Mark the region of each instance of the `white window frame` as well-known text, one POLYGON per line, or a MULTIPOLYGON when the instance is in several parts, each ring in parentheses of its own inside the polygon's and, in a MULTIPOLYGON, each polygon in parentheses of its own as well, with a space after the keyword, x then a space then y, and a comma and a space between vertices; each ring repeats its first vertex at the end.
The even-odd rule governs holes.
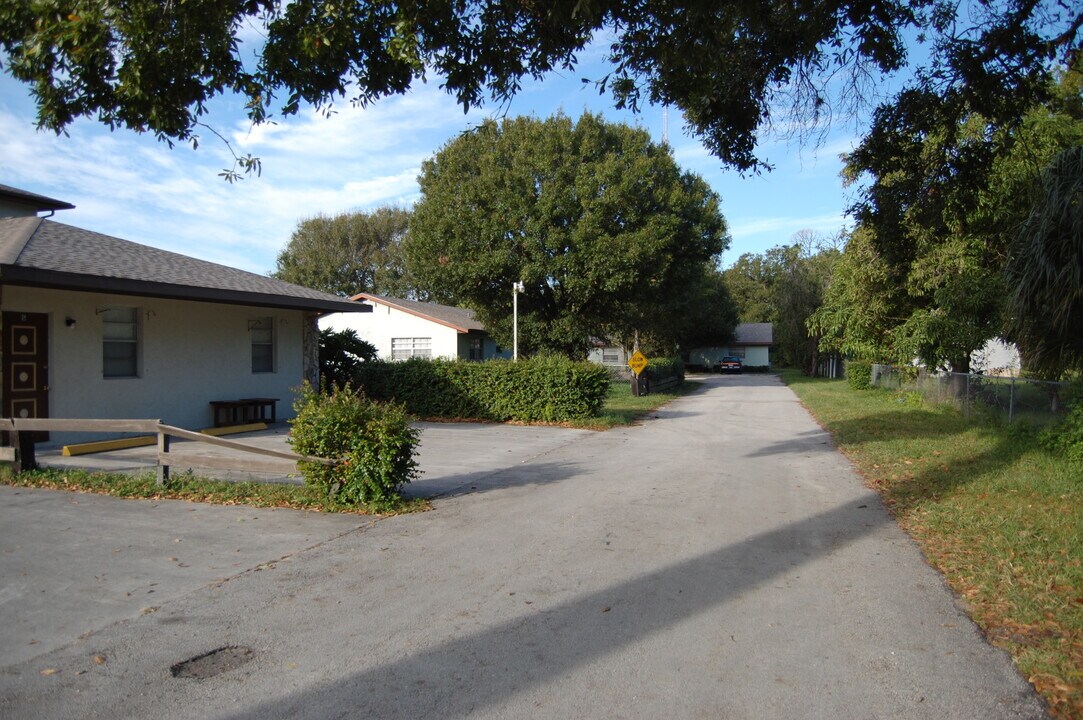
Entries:
POLYGON ((140 308, 129 306, 107 306, 98 313, 102 319, 102 376, 106 379, 128 379, 141 377, 141 337, 140 308), (111 368, 110 360, 130 363, 131 371, 118 372, 111 368), (123 348, 127 358, 109 357, 110 348, 115 352, 123 348))
POLYGON ((408 338, 391 338, 391 359, 394 361, 406 360, 414 357, 432 358, 432 337, 410 337, 408 338))
POLYGON ((265 317, 251 318, 248 322, 250 349, 251 370, 253 374, 272 374, 276 372, 276 361, 275 324, 273 316, 263 316, 265 317), (269 361, 269 367, 263 364, 269 361))

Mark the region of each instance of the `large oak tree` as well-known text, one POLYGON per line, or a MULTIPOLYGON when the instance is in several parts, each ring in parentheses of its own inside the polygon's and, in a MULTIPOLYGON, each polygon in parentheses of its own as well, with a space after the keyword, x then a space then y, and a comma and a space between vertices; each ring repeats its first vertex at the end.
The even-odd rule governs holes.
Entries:
MULTIPOLYGON (((692 293, 710 297, 708 275, 728 241, 716 196, 699 176, 680 171, 666 146, 653 143, 647 132, 587 114, 575 121, 561 115, 545 120, 526 117, 488 123, 447 143, 423 168, 419 181, 423 197, 415 207, 406 244, 407 265, 418 286, 437 300, 471 307, 502 344, 511 345, 512 282, 525 284, 519 299, 520 345, 526 351, 551 350, 582 357, 593 338, 628 337, 637 330, 671 346, 681 341, 677 311, 692 293)), ((703 307, 704 312, 725 311, 721 308, 703 307)))

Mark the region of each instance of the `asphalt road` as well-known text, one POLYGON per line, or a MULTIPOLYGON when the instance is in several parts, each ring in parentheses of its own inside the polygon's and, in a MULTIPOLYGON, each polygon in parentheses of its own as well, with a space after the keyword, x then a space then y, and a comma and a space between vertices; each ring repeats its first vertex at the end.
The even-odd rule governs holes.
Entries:
POLYGON ((704 390, 669 405, 639 427, 596 433, 453 426, 434 427, 422 458, 436 507, 428 513, 382 519, 121 500, 3 488, 0 496, 0 718, 515 718, 1045 718, 1044 707, 1004 654, 986 644, 940 580, 787 389, 771 376, 710 377, 704 390), (178 664, 222 647, 237 648, 187 667, 178 664), (194 670, 205 677, 174 677, 170 668, 194 670))

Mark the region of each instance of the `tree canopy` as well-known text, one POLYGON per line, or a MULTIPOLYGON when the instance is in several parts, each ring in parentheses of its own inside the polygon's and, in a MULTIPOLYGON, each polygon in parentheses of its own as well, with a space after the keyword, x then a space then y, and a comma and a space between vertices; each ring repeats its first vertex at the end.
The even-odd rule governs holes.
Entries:
POLYGON ((1083 370, 1083 224, 1083 144, 1059 152, 1042 172, 1039 182, 1039 197, 1016 235, 1005 269, 1009 291, 1005 320, 1007 335, 1017 341, 1030 368, 1044 375, 1056 376, 1066 369, 1083 370))
POLYGON ((408 228, 410 211, 400 208, 383 207, 370 212, 350 212, 331 216, 319 215, 301 221, 292 233, 289 244, 278 254, 274 276, 285 281, 347 297, 363 292, 401 296, 409 296, 411 287, 406 277, 401 247, 408 228))
MULTIPOLYGON (((1083 144, 1083 105, 1080 73, 1070 70, 1049 85, 1045 101, 1028 109, 1016 122, 995 122, 976 111, 962 118, 930 111, 936 102, 912 113, 900 106, 893 125, 879 125, 847 159, 849 177, 869 179, 854 210, 860 228, 814 326, 824 333, 826 346, 861 352, 865 359, 907 363, 917 357, 930 366, 968 371, 972 353, 993 337, 1002 336, 1019 344, 1023 357, 1035 357, 1045 325, 1021 326, 1051 313, 1056 305, 1033 273, 1004 277, 1010 253, 1015 257, 1013 268, 1039 267, 1043 244, 1033 232, 1025 242, 1016 241, 1018 233, 1037 226, 1023 224, 1042 208, 1048 194, 1041 182, 1042 171, 1058 153, 1083 144), (1017 310, 1005 316, 1005 300, 1010 288, 1017 310)), ((1069 253, 1080 244, 1066 228, 1055 230, 1058 262, 1083 263, 1069 253)), ((1066 297, 1081 290, 1066 272, 1056 287, 1066 297)), ((1059 371, 1047 363, 1042 371, 1055 376, 1059 371)))
POLYGON ((214 97, 229 92, 241 95, 254 122, 297 111, 304 103, 322 107, 344 99, 363 104, 404 92, 431 73, 465 109, 491 98, 501 105, 520 91, 522 80, 576 67, 578 54, 595 38, 609 37, 609 73, 592 81, 620 107, 637 108, 644 100, 679 107, 692 133, 727 164, 746 170, 764 167, 754 150, 764 124, 788 127, 787 117, 804 126, 847 112, 852 104, 865 101, 881 75, 909 66, 907 38, 916 35, 926 46, 909 88, 919 97, 947 99, 940 107, 947 113, 979 112, 993 119, 1016 115, 1041 95, 1048 66, 1067 62, 1079 46, 1083 14, 1073 3, 1014 0, 953 4, 930 0, 762 0, 752 3, 652 0, 562 0, 508 3, 499 0, 352 2, 325 0, 189 0, 185 2, 85 0, 75 5, 57 0, 0 0, 0 42, 5 70, 31 87, 37 102, 39 126, 60 132, 78 117, 91 117, 110 126, 149 132, 168 141, 193 139, 214 97))
MULTIPOLYGON (((674 346, 693 315, 687 306, 694 295, 706 304, 721 293, 710 274, 728 241, 717 197, 700 177, 679 170, 667 147, 653 142, 645 131, 607 122, 589 113, 574 122, 563 115, 544 120, 526 117, 484 124, 478 131, 458 136, 423 165, 419 180, 422 196, 414 211, 405 248, 408 267, 418 286, 438 301, 471 307, 501 344, 510 345, 512 333, 512 283, 521 281, 525 287, 518 300, 520 346, 524 351, 551 350, 582 357, 594 338, 629 338, 635 331, 652 336, 660 345, 674 346)), ((735 320, 724 305, 700 305, 694 309, 724 318, 720 332, 729 333, 735 320)))

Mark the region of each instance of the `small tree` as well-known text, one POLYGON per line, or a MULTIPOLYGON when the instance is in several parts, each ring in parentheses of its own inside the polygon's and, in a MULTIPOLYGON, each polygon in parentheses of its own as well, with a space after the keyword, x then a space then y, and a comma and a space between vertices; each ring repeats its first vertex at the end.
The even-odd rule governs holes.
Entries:
POLYGON ((377 359, 377 350, 373 345, 359 338, 353 329, 338 331, 327 328, 320 331, 319 346, 319 362, 321 383, 340 387, 355 381, 358 370, 364 362, 371 362, 377 359))

